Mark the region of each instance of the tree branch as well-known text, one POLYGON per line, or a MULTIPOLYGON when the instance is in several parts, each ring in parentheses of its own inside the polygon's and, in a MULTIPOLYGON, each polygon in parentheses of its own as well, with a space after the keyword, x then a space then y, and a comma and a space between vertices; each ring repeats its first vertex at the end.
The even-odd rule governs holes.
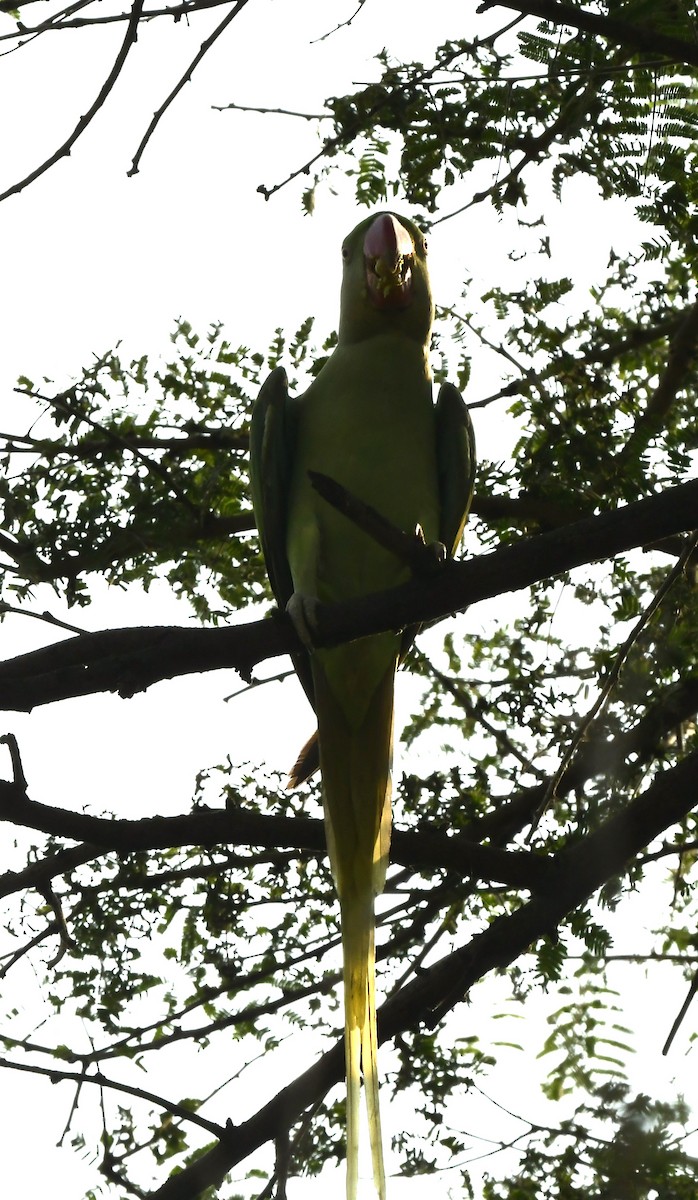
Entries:
POLYGON ((90 1073, 82 1072, 78 1073, 69 1071, 56 1066, 47 1067, 15 1062, 0 1058, 0 1068, 47 1076, 54 1082, 69 1080, 81 1084, 85 1083, 97 1085, 101 1088, 110 1089, 140 1099, 160 1108, 182 1120, 195 1124, 214 1136, 221 1136, 221 1126, 207 1120, 191 1109, 178 1104, 169 1102, 157 1094, 134 1087, 122 1082, 109 1079, 100 1072, 90 1073))
MULTIPOLYGON (((116 436, 120 446, 133 452, 151 449, 165 451, 170 459, 175 456, 194 454, 198 451, 222 450, 227 453, 232 450, 239 450, 246 454, 249 447, 249 434, 247 429, 209 427, 180 434, 175 433, 168 436, 160 436, 142 432, 137 425, 131 428, 127 434, 112 434, 109 428, 96 422, 92 426, 98 436, 83 435, 78 442, 71 444, 58 438, 36 438, 14 433, 0 432, 0 437, 6 444, 5 449, 12 454, 22 453, 39 455, 54 459, 62 455, 84 461, 103 457, 106 452, 113 450, 116 436)), ((17 394, 53 403, 55 399, 25 388, 13 388, 17 394)), ((146 460, 149 470, 151 464, 146 460)))
POLYGON ((184 507, 196 515, 197 511, 187 495, 174 479, 172 472, 168 471, 160 460, 147 456, 138 443, 131 438, 124 438, 119 431, 106 426, 70 402, 76 398, 74 388, 51 397, 33 390, 14 389, 22 394, 44 402, 64 415, 84 423, 94 431, 104 436, 107 442, 123 451, 131 452, 136 459, 142 463, 146 470, 157 476, 174 497, 182 503, 184 507))
MULTIPOLYGON (((691 306, 674 310, 671 316, 663 318, 652 325, 636 325, 629 334, 619 335, 615 341, 609 339, 605 345, 599 346, 593 344, 581 354, 572 356, 572 369, 593 364, 610 366, 625 355, 668 337, 673 339, 677 331, 691 311, 691 306)), ((520 395, 525 385, 533 382, 538 385, 542 382, 559 377, 562 363, 554 360, 539 371, 527 370, 516 365, 521 374, 496 392, 467 404, 470 410, 486 407, 499 400, 520 395)), ((441 309, 437 308, 438 318, 451 318, 468 326, 478 337, 482 338, 480 330, 451 307, 441 309)), ((491 348, 498 352, 500 348, 490 343, 491 348)))
POLYGON ((553 24, 581 30, 600 36, 625 48, 647 52, 655 56, 659 53, 672 61, 698 66, 698 45, 673 36, 664 34, 648 25, 635 21, 631 23, 614 17, 593 13, 566 3, 560 3, 555 0, 484 0, 476 11, 481 14, 496 6, 513 9, 525 15, 536 16, 553 24))
MULTIPOLYGON (((632 858, 665 829, 680 821, 695 806, 698 783, 698 752, 675 767, 659 775, 650 787, 621 813, 605 822, 601 828, 555 858, 555 882, 551 891, 524 904, 513 913, 500 917, 466 944, 429 967, 381 1006, 378 1017, 380 1043, 425 1024, 432 1029, 465 995, 469 989, 492 970, 506 968, 541 938, 550 936, 565 917, 589 899, 609 879, 621 873, 632 858)), ((341 1041, 247 1121, 235 1127, 229 1121, 225 1134, 216 1147, 169 1179, 151 1195, 150 1200, 194 1200, 207 1188, 220 1185, 228 1171, 272 1138, 279 1128, 289 1128, 344 1075, 343 1047, 341 1041)))
POLYGON ((157 554, 165 549, 170 559, 178 550, 183 553, 203 542, 221 541, 230 536, 254 531, 256 527, 252 511, 228 516, 211 513, 196 514, 187 510, 187 520, 168 525, 164 532, 154 524, 149 528, 140 526, 136 520, 119 528, 75 555, 60 555, 44 560, 35 555, 31 541, 25 544, 13 542, 0 536, 0 547, 34 583, 76 579, 83 572, 103 572, 116 563, 125 561, 145 553, 157 554))
MULTIPOLYGON (((35 26, 25 26, 20 22, 16 30, 0 35, 0 40, 17 40, 23 37, 28 39, 44 32, 73 28, 88 28, 107 24, 122 23, 130 19, 129 11, 88 17, 73 17, 72 14, 79 9, 89 7, 92 0, 75 4, 62 11, 65 15, 58 14, 35 26)), ((172 17, 175 22, 194 13, 226 5, 231 0, 184 0, 184 3, 158 8, 144 9, 141 19, 143 24, 161 16, 172 17)), ((0 12, 5 12, 19 7, 23 10, 31 3, 39 0, 20 0, 19 6, 16 0, 0 0, 0 12)))
POLYGON ((688 541, 684 550, 672 570, 668 573, 617 652, 613 662, 601 683, 598 695, 587 713, 583 715, 575 730, 570 743, 563 749, 559 766, 550 781, 532 828, 532 832, 550 801, 556 797, 558 785, 566 773, 583 743, 588 740, 590 730, 608 701, 632 650, 635 646, 642 632, 664 601, 676 582, 683 574, 698 542, 698 529, 688 541))
POLYGON ((493 183, 483 190, 474 193, 469 201, 458 208, 440 216, 431 221, 432 228, 459 215, 473 207, 498 194, 503 197, 515 186, 525 169, 533 163, 539 161, 548 152, 560 133, 568 131, 572 117, 581 130, 581 113, 587 115, 590 106, 596 103, 598 95, 598 83, 596 78, 592 77, 591 81, 581 90, 579 78, 569 85, 557 116, 539 135, 530 138, 525 151, 504 177, 500 178, 498 173, 493 183))
POLYGON ((698 347, 698 301, 686 313, 671 342, 668 360, 657 387, 649 399, 646 407, 638 417, 633 430, 622 450, 610 464, 611 469, 617 471, 624 465, 628 458, 640 455, 652 437, 658 433, 678 394, 686 384, 688 372, 694 364, 698 347))
MULTIPOLYGON (((446 563, 433 577, 415 580, 391 590, 333 606, 316 605, 314 641, 321 648, 375 633, 434 621, 486 599, 523 588, 579 566, 611 557, 670 535, 698 528, 698 480, 692 480, 655 496, 500 549, 475 559, 446 563)), ((246 681, 257 662, 296 650, 300 643, 289 618, 285 615, 228 628, 191 629, 175 627, 128 628, 84 634, 0 663, 0 709, 20 711, 68 697, 113 691, 127 697, 165 679, 197 672, 234 668, 246 681)))
POLYGON ((197 53, 182 76, 153 117, 134 156, 131 167, 127 173, 128 177, 138 173, 141 158, 158 124, 185 84, 190 81, 193 73, 215 41, 219 38, 247 4, 249 0, 236 0, 234 7, 223 19, 211 34, 201 45, 197 53))
MULTIPOLYGON (((21 783, 0 781, 0 820, 39 831, 51 836, 75 839, 83 844, 45 856, 17 872, 9 871, 0 876, 0 898, 33 887, 40 888, 49 881, 113 850, 119 853, 187 846, 207 847, 245 845, 263 848, 304 850, 321 856, 327 853, 323 821, 297 816, 291 818, 247 811, 243 808, 199 810, 178 816, 145 818, 135 820, 102 818, 29 800, 21 783)), ((467 825, 456 835, 421 829, 417 832, 393 830, 391 862, 412 869, 448 869, 462 875, 523 889, 540 890, 549 877, 550 863, 526 852, 513 853, 480 844, 487 839, 505 842, 525 827, 539 806, 546 787, 545 782, 498 801, 497 808, 467 825)), ((674 728, 698 714, 698 677, 685 680, 650 707, 632 727, 609 741, 604 735, 588 740, 557 786, 559 796, 581 787, 591 777, 619 778, 631 755, 643 764, 656 752, 674 728)))
POLYGON ((96 99, 85 115, 81 117, 74 130, 65 142, 42 164, 27 176, 0 195, 0 202, 12 195, 16 194, 49 170, 61 158, 70 154, 72 148, 104 103, 115 85, 131 48, 136 41, 139 22, 142 14, 144 0, 134 0, 125 37, 119 53, 107 78, 96 99))
MULTIPOLYGON (((34 887, 38 890, 48 881, 59 875, 63 875, 92 860, 102 856, 105 852, 103 848, 96 845, 84 844, 42 857, 39 861, 31 863, 20 871, 7 871, 0 875, 0 898, 34 887)), ((4 803, 6 783, 0 780, 0 804, 4 803)), ((15 823, 13 817, 2 815, 0 819, 15 823)), ((24 821, 18 820, 18 824, 23 825, 24 821)), ((38 828, 31 823, 30 828, 38 828)))
POLYGON ((438 571, 446 558, 445 549, 440 543, 426 544, 421 526, 410 532, 398 528, 373 507, 365 502, 334 479, 317 471, 309 470, 308 475, 312 486, 323 499, 390 553, 404 562, 415 576, 431 575, 438 571))
MULTIPOLYGON (((130 820, 102 818, 45 805, 29 799, 15 784, 0 780, 0 820, 30 828, 55 836, 74 839, 85 844, 34 864, 21 871, 0 875, 0 897, 29 886, 43 887, 50 878, 112 850, 121 853, 192 845, 206 847, 229 844, 307 850, 324 857, 326 850, 324 825, 321 819, 273 816, 237 809, 198 811, 173 817, 157 817, 130 820)), ((394 831, 391 860, 414 869, 448 868, 464 875, 502 883, 510 887, 527 890, 542 887, 547 876, 548 863, 529 852, 509 852, 477 844, 477 823, 469 832, 450 836, 445 833, 394 831)))
POLYGON ((398 96, 408 94, 410 88, 416 88, 423 84, 431 77, 465 53, 465 48, 458 44, 445 54, 432 66, 421 71, 411 80, 409 85, 395 85, 362 114, 362 119, 348 129, 341 128, 337 134, 324 140, 320 150, 301 166, 293 171, 280 182, 270 187, 260 183, 257 190, 267 200, 295 179, 301 175, 309 175, 310 170, 320 159, 334 155, 337 151, 351 144, 359 134, 376 127, 376 119, 384 108, 394 105, 398 96))

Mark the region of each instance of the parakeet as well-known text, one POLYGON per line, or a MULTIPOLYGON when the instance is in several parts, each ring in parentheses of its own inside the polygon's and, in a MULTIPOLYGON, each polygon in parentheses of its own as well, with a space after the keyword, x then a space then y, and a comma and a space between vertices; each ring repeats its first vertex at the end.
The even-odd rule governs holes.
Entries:
MULTIPOLYGON (((317 494, 308 471, 326 474, 407 533, 420 526, 427 541, 441 541, 452 554, 459 541, 471 499, 475 461, 474 436, 468 412, 457 389, 443 384, 434 405, 428 355, 433 314, 424 235, 410 220, 387 211, 363 220, 342 244, 343 273, 338 344, 304 395, 291 399, 284 370, 276 367, 262 387, 254 408, 250 435, 251 483, 254 509, 270 583, 279 606, 306 596, 330 604, 394 587, 409 578, 409 567, 317 494)), ((347 1092, 347 1199, 355 1200, 357 1186, 360 1079, 363 1072, 376 1189, 381 1200, 386 1196, 378 1096, 374 953, 374 900, 384 886, 390 839, 394 679, 397 665, 414 631, 383 633, 332 648, 299 650, 293 661, 317 716, 327 845, 340 906, 343 950, 347 1092)), ((310 742, 295 769, 298 779, 311 773, 313 748, 310 742)))

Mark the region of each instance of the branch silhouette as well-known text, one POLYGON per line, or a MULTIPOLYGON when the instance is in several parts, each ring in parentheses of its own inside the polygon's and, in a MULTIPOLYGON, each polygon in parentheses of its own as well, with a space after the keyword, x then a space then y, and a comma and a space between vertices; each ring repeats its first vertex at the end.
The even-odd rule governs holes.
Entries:
MULTIPOLYGON (((613 556, 698 527, 698 480, 692 480, 652 497, 515 543, 474 559, 447 563, 431 577, 415 580, 394 589, 335 606, 316 605, 314 639, 318 646, 329 646, 370 634, 437 620, 497 595, 513 592, 577 567, 613 556)), ((80 635, 0 663, 0 710, 20 711, 65 698, 113 690, 126 698, 162 680, 198 672, 233 668, 247 681, 255 664, 297 649, 300 643, 290 620, 285 614, 228 628, 132 627, 80 635)))
MULTIPOLYGON (((564 918, 592 896, 609 879, 621 873, 632 858, 665 829, 679 821, 694 807, 698 780, 698 752, 662 774, 622 812, 606 820, 599 829, 556 856, 551 889, 527 902, 510 915, 502 916, 468 942, 423 971, 381 1006, 378 1017, 380 1043, 423 1025, 432 1028, 466 996, 467 990, 492 970, 507 967, 541 938, 553 936, 564 918)), ((229 1122, 224 1136, 214 1148, 150 1193, 150 1200, 195 1200, 206 1188, 218 1186, 233 1167, 277 1135, 279 1129, 289 1129, 343 1077, 343 1048, 340 1042, 248 1120, 236 1126, 229 1122)))
MULTIPOLYGON (((306 851, 320 855, 327 853, 323 821, 301 816, 288 817, 248 811, 243 808, 202 810, 174 816, 160 816, 137 819, 106 818, 68 810, 29 799, 24 781, 19 776, 13 781, 0 780, 0 820, 57 837, 78 841, 79 845, 42 856, 19 871, 8 871, 0 876, 0 897, 41 885, 113 850, 121 853, 195 845, 208 848, 238 845, 306 851)), ((508 852, 498 848, 526 827, 538 808, 547 786, 545 782, 520 790, 455 835, 433 830, 409 831, 394 829, 390 861, 416 870, 445 868, 463 875, 533 891, 544 888, 549 878, 549 864, 530 852, 508 852), (490 839, 498 845, 482 846, 484 839, 490 839)), ((590 739, 558 783, 558 795, 565 795, 595 776, 618 780, 648 760, 677 726, 698 714, 698 679, 688 679, 648 709, 630 729, 609 740, 602 734, 590 739), (630 755, 636 762, 628 766, 630 755)))
POLYGON ((70 155, 72 148, 104 104, 114 87, 126 61, 128 55, 137 38, 139 24, 142 16, 144 0, 134 0, 125 37, 114 64, 96 98, 88 110, 80 119, 70 135, 58 149, 38 167, 0 195, 0 202, 13 195, 18 193, 45 173, 63 157, 70 155))
POLYGON ((698 44, 666 34, 648 24, 620 19, 591 11, 555 0, 483 0, 477 10, 479 14, 495 6, 512 9, 524 15, 536 16, 553 24, 580 30, 603 37, 611 42, 655 55, 661 54, 671 61, 698 66, 698 44))

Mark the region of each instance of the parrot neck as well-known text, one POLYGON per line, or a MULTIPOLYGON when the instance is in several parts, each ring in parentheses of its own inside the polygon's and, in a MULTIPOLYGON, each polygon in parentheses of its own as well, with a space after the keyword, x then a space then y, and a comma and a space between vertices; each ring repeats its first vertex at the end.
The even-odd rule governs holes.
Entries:
POLYGON ((420 288, 412 304, 408 308, 379 312, 367 303, 365 295, 356 296, 354 289, 342 295, 338 336, 338 343, 352 344, 388 335, 398 337, 426 348, 430 345, 434 310, 430 295, 420 288))
POLYGON ((332 356, 344 362, 350 357, 378 364, 390 364, 393 369, 396 364, 409 364, 409 370, 418 373, 431 383, 432 373, 429 363, 429 342, 423 341, 421 337, 411 337, 402 330, 378 330, 374 335, 357 337, 344 336, 340 327, 335 352, 332 356))
POLYGON ((387 331, 383 330, 373 336, 354 339, 339 337, 337 346, 323 372, 350 371, 353 377, 356 372, 365 372, 368 379, 376 381, 385 377, 386 384, 407 378, 413 386, 418 379, 430 383, 432 379, 427 346, 421 340, 409 338, 401 331, 387 331))

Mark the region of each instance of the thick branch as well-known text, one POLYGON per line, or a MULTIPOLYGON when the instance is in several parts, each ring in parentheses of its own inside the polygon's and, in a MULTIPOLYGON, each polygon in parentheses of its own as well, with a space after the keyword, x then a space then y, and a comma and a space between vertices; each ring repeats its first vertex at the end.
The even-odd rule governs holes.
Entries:
MULTIPOLYGON (((572 357, 572 368, 583 367, 591 364, 612 365, 627 353, 635 351, 666 337, 673 337, 690 309, 684 308, 673 311, 671 316, 663 318, 653 325, 636 325, 630 332, 600 346, 595 342, 581 354, 572 357)), ((558 378, 561 371, 561 362, 553 360, 544 368, 534 372, 515 364, 521 375, 494 392, 478 400, 468 402, 470 411, 485 407, 499 400, 520 395, 525 387, 533 383, 539 384, 545 380, 558 378)), ((485 343, 500 354, 505 347, 484 341, 481 330, 451 307, 447 309, 437 309, 437 317, 449 316, 466 325, 485 343)))
POLYGON ((471 512, 487 521, 508 520, 522 524, 535 523, 544 528, 554 528, 585 518, 572 492, 568 502, 551 501, 545 498, 532 496, 525 492, 520 492, 516 495, 504 494, 487 495, 475 493, 471 506, 471 512))
MULTIPOLYGON (((20 871, 7 871, 0 875, 0 898, 31 888, 39 889, 49 881, 82 865, 102 855, 104 852, 100 847, 87 844, 82 844, 41 858, 39 861, 31 863, 20 871)), ((11 821, 22 826, 23 821, 11 821)), ((0 819, 12 820, 12 818, 5 817, 0 819)), ((0 784, 0 788, 7 785, 0 784)))
POLYGON ((525 15, 536 16, 553 24, 581 30, 600 36, 625 48, 646 52, 655 56, 659 53, 672 61, 698 66, 698 44, 660 32, 649 25, 635 21, 629 22, 613 17, 599 14, 555 0, 483 0, 477 11, 481 13, 495 6, 513 9, 525 15))
POLYGON ((200 544, 223 540, 230 536, 253 531, 256 527, 251 511, 228 516, 207 513, 174 523, 146 526, 136 520, 112 532, 74 555, 58 555, 46 560, 39 559, 31 542, 13 542, 0 536, 0 547, 34 583, 73 579, 84 573, 104 572, 116 563, 127 561, 145 553, 162 554, 174 558, 200 544))
MULTIPOLYGON (((246 453, 249 447, 249 434, 247 429, 228 428, 200 430, 187 434, 153 435, 141 433, 137 426, 127 434, 118 434, 118 443, 124 449, 136 452, 152 449, 165 451, 170 458, 194 454, 198 451, 239 451, 246 453)), ((83 461, 103 458, 106 453, 114 451, 115 437, 86 436, 73 442, 62 441, 56 438, 36 438, 14 433, 0 432, 0 438, 5 444, 4 449, 13 454, 23 453, 39 455, 54 460, 63 456, 83 461)), ((17 394, 32 396, 36 394, 16 387, 17 394)))
MULTIPOLYGON (((581 565, 604 559, 674 534, 698 528, 698 479, 653 497, 502 548, 490 554, 467 561, 447 563, 433 578, 420 579, 382 593, 334 606, 317 605, 314 639, 318 646, 328 646, 365 635, 436 620, 494 596, 521 589, 581 565)), ((0 664, 0 709, 20 711, 67 697, 113 691, 127 697, 161 680, 191 673, 233 668, 246 679, 256 663, 298 649, 299 643, 289 618, 284 615, 271 620, 259 621, 224 629, 192 629, 173 627, 129 628, 81 635, 0 664)))
MULTIPOLYGON (((0 819, 56 836, 83 841, 83 845, 32 865, 24 871, 0 876, 0 896, 17 891, 19 887, 36 886, 111 849, 124 853, 147 849, 161 849, 191 845, 206 847, 229 844, 307 850, 324 856, 326 849, 323 821, 311 818, 270 816, 240 809, 199 811, 174 817, 157 817, 133 820, 102 818, 55 808, 28 799, 19 786, 0 780, 0 819)), ((394 831, 391 861, 417 869, 449 868, 463 875, 481 878, 526 890, 544 885, 549 864, 529 852, 512 853, 479 845, 467 834, 394 831)))
MULTIPOLYGON (((552 935, 565 917, 589 899, 603 884, 623 871, 629 861, 659 834, 688 815, 695 803, 698 784, 698 754, 694 754, 676 767, 659 775, 652 785, 623 812, 607 821, 599 830, 556 857, 555 884, 547 895, 535 898, 511 914, 499 918, 467 944, 433 964, 381 1006, 379 1013, 379 1041, 384 1041, 425 1024, 432 1027, 465 996, 469 988, 494 969, 505 969, 541 938, 552 935)), ((217 1186, 234 1166, 275 1136, 278 1128, 290 1128, 310 1106, 318 1102, 341 1077, 344 1069, 342 1046, 338 1044, 246 1122, 236 1127, 230 1122, 225 1136, 214 1149, 176 1175, 151 1195, 151 1200, 194 1200, 208 1187, 217 1186)))
MULTIPOLYGON (((43 857, 20 871, 0 874, 0 897, 43 884, 113 850, 120 853, 188 846, 214 847, 235 845, 301 850, 324 856, 326 849, 323 822, 299 816, 290 818, 246 811, 241 808, 203 810, 171 817, 157 817, 134 820, 102 818, 28 800, 21 782, 0 781, 0 820, 57 837, 75 839, 83 844, 43 857)), ((391 862, 414 869, 446 869, 476 879, 502 883, 515 888, 534 891, 544 887, 552 868, 548 860, 526 853, 510 853, 480 843, 489 838, 502 844, 522 829, 539 806, 545 791, 545 783, 521 791, 453 836, 441 832, 393 830, 391 862)), ((653 705, 632 728, 609 740, 604 735, 590 739, 564 774, 558 786, 558 796, 579 788, 591 777, 620 778, 637 767, 626 763, 631 756, 643 764, 659 751, 666 737, 679 725, 698 714, 698 678, 687 679, 653 705)))

